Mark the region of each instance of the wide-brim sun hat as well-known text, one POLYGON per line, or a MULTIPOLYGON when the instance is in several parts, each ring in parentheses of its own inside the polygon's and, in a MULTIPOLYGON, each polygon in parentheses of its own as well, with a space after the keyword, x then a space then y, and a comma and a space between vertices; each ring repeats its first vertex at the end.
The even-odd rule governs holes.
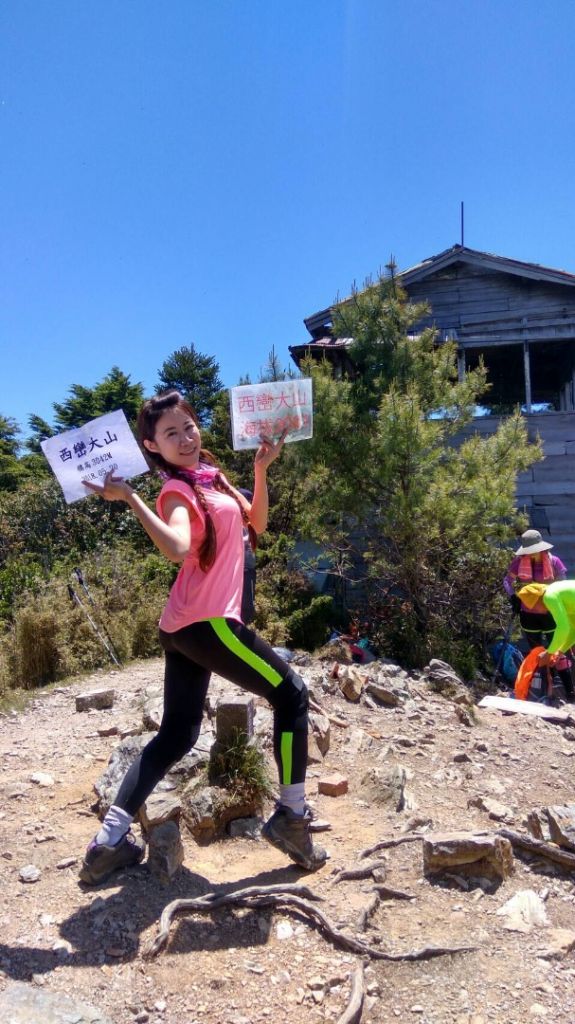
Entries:
POLYGON ((554 547, 551 543, 543 541, 540 531, 531 529, 524 532, 521 537, 521 545, 515 552, 515 556, 531 555, 550 550, 554 547))

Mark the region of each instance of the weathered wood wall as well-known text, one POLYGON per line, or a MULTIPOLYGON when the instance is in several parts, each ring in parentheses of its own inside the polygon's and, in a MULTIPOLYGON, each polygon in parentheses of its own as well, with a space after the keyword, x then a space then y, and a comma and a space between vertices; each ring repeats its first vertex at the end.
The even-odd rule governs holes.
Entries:
POLYGON ((456 329, 460 343, 473 342, 507 344, 513 341, 555 339, 573 336, 575 331, 575 289, 564 286, 520 278, 509 274, 477 270, 466 263, 405 286, 411 302, 428 301, 433 309, 425 324, 435 324, 442 330, 456 329))
MULTIPOLYGON (((534 526, 555 546, 556 552, 567 565, 569 577, 575 577, 575 413, 545 413, 526 416, 529 439, 534 440, 539 436, 543 444, 544 458, 519 476, 517 490, 517 505, 531 514, 534 526)), ((462 438, 476 432, 486 437, 495 431, 500 421, 499 416, 476 417, 462 433, 462 438)))

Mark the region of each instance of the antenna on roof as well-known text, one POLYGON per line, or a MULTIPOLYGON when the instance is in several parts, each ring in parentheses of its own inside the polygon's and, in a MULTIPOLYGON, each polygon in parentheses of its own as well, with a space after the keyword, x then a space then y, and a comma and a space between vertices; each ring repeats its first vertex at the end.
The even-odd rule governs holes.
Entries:
POLYGON ((461 209, 460 214, 461 230, 461 246, 464 247, 464 203, 462 200, 460 205, 461 209))

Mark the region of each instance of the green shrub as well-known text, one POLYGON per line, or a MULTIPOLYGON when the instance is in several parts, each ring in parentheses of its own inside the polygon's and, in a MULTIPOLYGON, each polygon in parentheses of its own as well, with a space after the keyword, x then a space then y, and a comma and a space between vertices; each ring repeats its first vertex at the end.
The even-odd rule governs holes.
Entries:
POLYGON ((255 608, 255 618, 252 626, 260 636, 273 646, 283 646, 287 641, 287 630, 285 622, 278 616, 276 601, 258 585, 256 589, 255 608))
POLYGON ((135 658, 146 658, 159 656, 162 652, 158 634, 158 622, 164 602, 157 599, 144 604, 135 614, 132 621, 131 656, 135 658))
POLYGON ((45 580, 45 576, 42 566, 28 554, 9 559, 0 569, 0 619, 11 620, 16 606, 22 594, 26 592, 37 593, 45 580))
POLYGON ((9 657, 9 649, 8 636, 0 637, 0 700, 12 687, 12 680, 9 657))
POLYGON ((12 652, 13 672, 13 685, 28 689, 43 685, 65 675, 62 636, 62 623, 55 608, 47 605, 45 599, 32 600, 30 605, 21 609, 16 613, 13 637, 14 644, 12 652))
POLYGON ((260 801, 266 796, 271 796, 272 789, 263 752, 242 730, 234 728, 228 747, 217 749, 212 754, 208 768, 208 778, 210 783, 226 789, 234 802, 239 800, 249 802, 253 800, 260 801))
POLYGON ((329 624, 334 614, 333 599, 328 596, 317 596, 312 599, 307 607, 298 609, 287 618, 286 625, 289 641, 293 647, 313 651, 324 644, 328 636, 329 630, 329 624))
POLYGON ((2 644, 3 655, 0 663, 0 685, 28 689, 84 672, 111 665, 110 646, 120 661, 158 655, 160 651, 158 640, 158 620, 165 601, 169 585, 160 563, 142 557, 125 544, 118 548, 98 552, 81 564, 88 592, 82 588, 69 563, 61 562, 54 567, 57 575, 37 593, 30 591, 22 593, 14 613, 13 629, 5 629, 2 644), (71 603, 68 589, 70 584, 78 599, 71 603))

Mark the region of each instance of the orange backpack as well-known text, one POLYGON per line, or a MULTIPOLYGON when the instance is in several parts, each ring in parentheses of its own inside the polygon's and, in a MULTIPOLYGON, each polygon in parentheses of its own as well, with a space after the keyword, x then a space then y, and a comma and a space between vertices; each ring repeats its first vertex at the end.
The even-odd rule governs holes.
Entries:
POLYGON ((538 659, 540 654, 547 650, 542 646, 538 646, 531 650, 522 663, 519 668, 515 683, 514 690, 515 698, 521 700, 527 700, 528 698, 531 681, 534 674, 539 669, 538 659))

